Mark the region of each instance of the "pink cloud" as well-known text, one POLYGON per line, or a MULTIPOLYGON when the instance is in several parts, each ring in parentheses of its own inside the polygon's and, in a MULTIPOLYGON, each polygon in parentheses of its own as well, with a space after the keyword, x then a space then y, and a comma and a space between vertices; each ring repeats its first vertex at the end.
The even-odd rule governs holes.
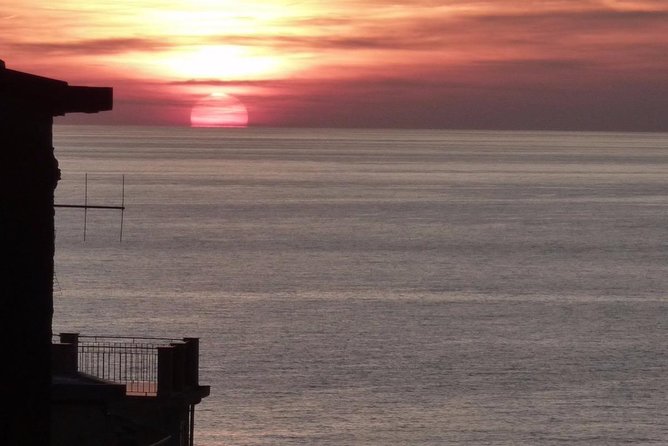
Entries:
MULTIPOLYGON (((548 2, 533 0, 464 1, 460 0, 415 0, 404 4, 388 0, 371 0, 360 4, 349 0, 332 3, 327 14, 299 15, 247 33, 229 31, 214 35, 184 36, 166 29, 164 35, 150 35, 120 27, 115 34, 107 37, 34 39, 28 34, 11 34, 11 25, 0 31, 0 52, 13 57, 7 64, 42 70, 40 74, 115 86, 118 108, 108 119, 115 122, 183 123, 193 102, 208 89, 234 90, 250 109, 251 124, 288 125, 502 128, 550 128, 668 130, 663 104, 668 95, 668 31, 668 3, 649 0, 605 2, 590 0, 548 2), (136 74, 130 66, 111 66, 112 61, 137 52, 148 60, 155 55, 204 45, 237 47, 308 62, 281 77, 275 75, 263 80, 233 79, 183 79, 175 82, 136 74)), ((13 11, 3 22, 15 24, 17 33, 30 28, 27 15, 13 11)))

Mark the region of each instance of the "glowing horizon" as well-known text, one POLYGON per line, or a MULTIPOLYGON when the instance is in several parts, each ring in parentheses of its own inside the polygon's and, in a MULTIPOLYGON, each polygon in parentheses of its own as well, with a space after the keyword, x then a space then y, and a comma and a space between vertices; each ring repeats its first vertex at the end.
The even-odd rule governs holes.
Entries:
POLYGON ((129 0, 113 2, 62 0, 56 4, 42 0, 25 0, 0 7, 0 57, 12 68, 82 84, 115 86, 116 111, 97 117, 72 117, 67 119, 113 123, 150 123, 189 125, 189 111, 199 99, 218 91, 235 96, 254 110, 252 125, 473 128, 515 128, 668 130, 662 110, 668 99, 668 62, 667 3, 654 0, 616 0, 547 2, 507 0, 493 2, 416 0, 403 4, 387 0, 316 2, 261 1, 246 5, 228 0, 146 0, 139 5, 129 0))

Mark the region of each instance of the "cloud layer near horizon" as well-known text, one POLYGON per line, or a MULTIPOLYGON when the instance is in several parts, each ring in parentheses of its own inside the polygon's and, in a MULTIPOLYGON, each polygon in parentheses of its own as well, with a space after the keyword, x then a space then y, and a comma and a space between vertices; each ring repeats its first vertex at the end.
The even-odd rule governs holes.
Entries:
POLYGON ((41 0, 29 0, 10 6, 0 3, 0 56, 11 67, 84 84, 113 85, 116 89, 116 112, 94 118, 105 122, 186 124, 190 106, 200 97, 216 90, 234 94, 248 106, 252 125, 466 128, 629 130, 667 131, 668 77, 668 2, 645 0, 479 1, 415 0, 403 3, 390 0, 314 2, 263 1, 246 3, 205 0, 155 0, 138 3, 128 0, 87 2, 63 0, 53 5, 41 0))

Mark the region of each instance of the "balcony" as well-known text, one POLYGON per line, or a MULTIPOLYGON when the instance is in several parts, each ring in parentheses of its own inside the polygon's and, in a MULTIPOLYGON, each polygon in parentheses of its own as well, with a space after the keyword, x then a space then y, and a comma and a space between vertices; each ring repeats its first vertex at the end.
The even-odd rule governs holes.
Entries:
POLYGON ((52 396, 53 418, 52 423, 53 445, 71 445, 74 440, 83 445, 112 446, 130 441, 140 446, 192 446, 194 442, 194 428, 195 406, 211 392, 209 386, 199 386, 199 340, 195 338, 172 339, 113 336, 86 336, 75 333, 61 333, 52 340, 52 365, 53 373, 52 396))
POLYGON ((199 339, 195 338, 172 339, 162 338, 147 338, 116 336, 86 336, 75 333, 60 333, 52 346, 53 369, 55 375, 78 375, 104 383, 124 385, 126 396, 160 397, 183 392, 201 394, 200 398, 208 395, 209 387, 199 385, 199 339))

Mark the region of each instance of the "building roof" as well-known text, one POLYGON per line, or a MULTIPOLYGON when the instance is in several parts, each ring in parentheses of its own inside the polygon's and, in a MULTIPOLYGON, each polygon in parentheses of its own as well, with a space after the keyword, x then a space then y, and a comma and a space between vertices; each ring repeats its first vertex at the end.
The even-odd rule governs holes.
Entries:
POLYGON ((0 108, 4 108, 6 112, 9 111, 56 116, 74 112, 93 113, 113 109, 113 88, 102 87, 70 86, 67 82, 18 71, 6 68, 4 61, 0 60, 0 108))

